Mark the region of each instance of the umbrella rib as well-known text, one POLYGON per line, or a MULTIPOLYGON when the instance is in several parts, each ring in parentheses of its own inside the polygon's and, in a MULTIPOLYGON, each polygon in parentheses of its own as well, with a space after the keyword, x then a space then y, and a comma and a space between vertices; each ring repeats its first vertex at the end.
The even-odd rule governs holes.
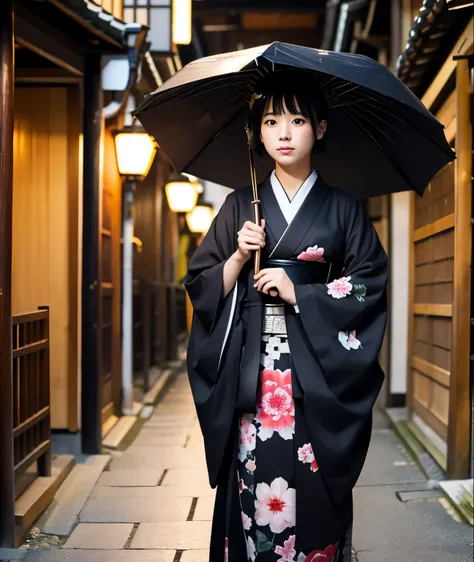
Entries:
POLYGON ((229 126, 238 114, 240 112, 244 109, 245 106, 238 108, 228 121, 221 126, 218 132, 213 135, 201 148, 193 157, 189 163, 184 167, 183 171, 187 170, 217 137, 222 134, 225 129, 229 126))
POLYGON ((386 150, 372 135, 365 127, 364 125, 357 120, 354 116, 349 113, 347 113, 350 119, 354 121, 377 146, 400 176, 404 179, 411 188, 417 191, 416 186, 412 183, 410 179, 405 173, 403 169, 401 169, 399 165, 393 162, 386 150))
MULTIPOLYGON (((364 109, 365 113, 369 113, 371 115, 375 118, 381 121, 395 132, 398 134, 399 132, 397 128, 391 123, 375 113, 366 109, 364 109)), ((354 109, 354 107, 350 107, 349 110, 352 111, 356 111, 360 118, 365 118, 364 114, 362 114, 354 109)), ((384 131, 380 130, 380 132, 386 136, 390 141, 394 142, 390 137, 386 135, 384 131)), ((402 120, 402 122, 406 124, 406 122, 402 120)))

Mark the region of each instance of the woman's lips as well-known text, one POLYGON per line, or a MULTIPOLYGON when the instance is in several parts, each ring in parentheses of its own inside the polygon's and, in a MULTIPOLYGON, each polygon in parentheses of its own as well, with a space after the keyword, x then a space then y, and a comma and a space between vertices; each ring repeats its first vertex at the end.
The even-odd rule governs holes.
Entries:
POLYGON ((290 154, 294 149, 290 147, 281 147, 283 148, 279 148, 278 151, 283 154, 290 154))

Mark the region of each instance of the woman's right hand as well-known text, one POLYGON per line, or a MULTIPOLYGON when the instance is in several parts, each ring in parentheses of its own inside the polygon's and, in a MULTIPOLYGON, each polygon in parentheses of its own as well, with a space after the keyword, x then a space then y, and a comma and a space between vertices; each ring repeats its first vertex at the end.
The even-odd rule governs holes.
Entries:
POLYGON ((251 252, 259 249, 265 247, 265 220, 261 219, 261 227, 250 221, 246 221, 238 233, 238 248, 237 252, 243 261, 247 261, 251 256, 251 252))

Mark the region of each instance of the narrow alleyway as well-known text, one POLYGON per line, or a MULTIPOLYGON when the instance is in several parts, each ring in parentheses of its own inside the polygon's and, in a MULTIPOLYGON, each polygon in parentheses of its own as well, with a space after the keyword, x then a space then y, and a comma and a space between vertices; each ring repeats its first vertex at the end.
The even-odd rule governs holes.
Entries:
MULTIPOLYGON (((80 514, 80 521, 62 547, 51 547, 28 552, 25 561, 32 562, 207 562, 214 492, 208 486, 202 442, 186 375, 180 373, 131 446, 125 452, 116 454, 109 471, 103 473, 80 514)), ((354 547, 356 562, 472 562, 472 528, 454 520, 440 501, 438 490, 432 490, 419 470, 405 454, 399 441, 382 415, 378 414, 375 421, 373 437, 368 460, 355 492, 355 514, 354 547)))

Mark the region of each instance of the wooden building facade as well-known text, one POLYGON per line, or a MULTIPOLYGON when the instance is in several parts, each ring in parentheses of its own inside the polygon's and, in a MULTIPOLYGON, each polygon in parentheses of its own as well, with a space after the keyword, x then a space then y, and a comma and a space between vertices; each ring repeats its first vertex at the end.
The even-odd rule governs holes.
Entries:
MULTIPOLYGON (((0 547, 19 546, 27 530, 51 501, 58 488, 74 464, 74 455, 57 455, 52 444, 52 430, 81 433, 83 453, 99 454, 103 436, 121 414, 121 291, 122 181, 118 173, 113 136, 122 125, 126 103, 115 103, 124 97, 124 92, 104 91, 102 80, 104 64, 111 56, 142 63, 146 50, 146 28, 135 25, 131 29, 121 20, 122 0, 107 3, 108 12, 93 4, 51 0, 39 3, 20 0, 5 0, 0 3, 0 56, 2 68, 0 92, 0 461, 0 547), (128 58, 129 49, 135 49, 137 56, 128 58)), ((154 67, 145 66, 140 74, 143 83, 129 87, 155 88, 154 67)))
MULTIPOLYGON (((449 11, 447 3, 441 3, 439 12, 431 15, 430 24, 419 37, 414 53, 410 41, 399 59, 398 75, 416 94, 445 127, 445 135, 457 154, 457 160, 440 171, 430 184, 422 198, 412 195, 410 203, 409 294, 409 313, 407 363, 407 393, 408 425, 428 450, 449 479, 468 478, 472 473, 472 374, 472 303, 471 299, 472 281, 472 152, 473 148, 472 127, 474 32, 473 10, 469 8, 449 11), (423 51, 432 55, 422 57, 423 51)), ((417 25, 415 21, 410 37, 417 36, 417 25)))

